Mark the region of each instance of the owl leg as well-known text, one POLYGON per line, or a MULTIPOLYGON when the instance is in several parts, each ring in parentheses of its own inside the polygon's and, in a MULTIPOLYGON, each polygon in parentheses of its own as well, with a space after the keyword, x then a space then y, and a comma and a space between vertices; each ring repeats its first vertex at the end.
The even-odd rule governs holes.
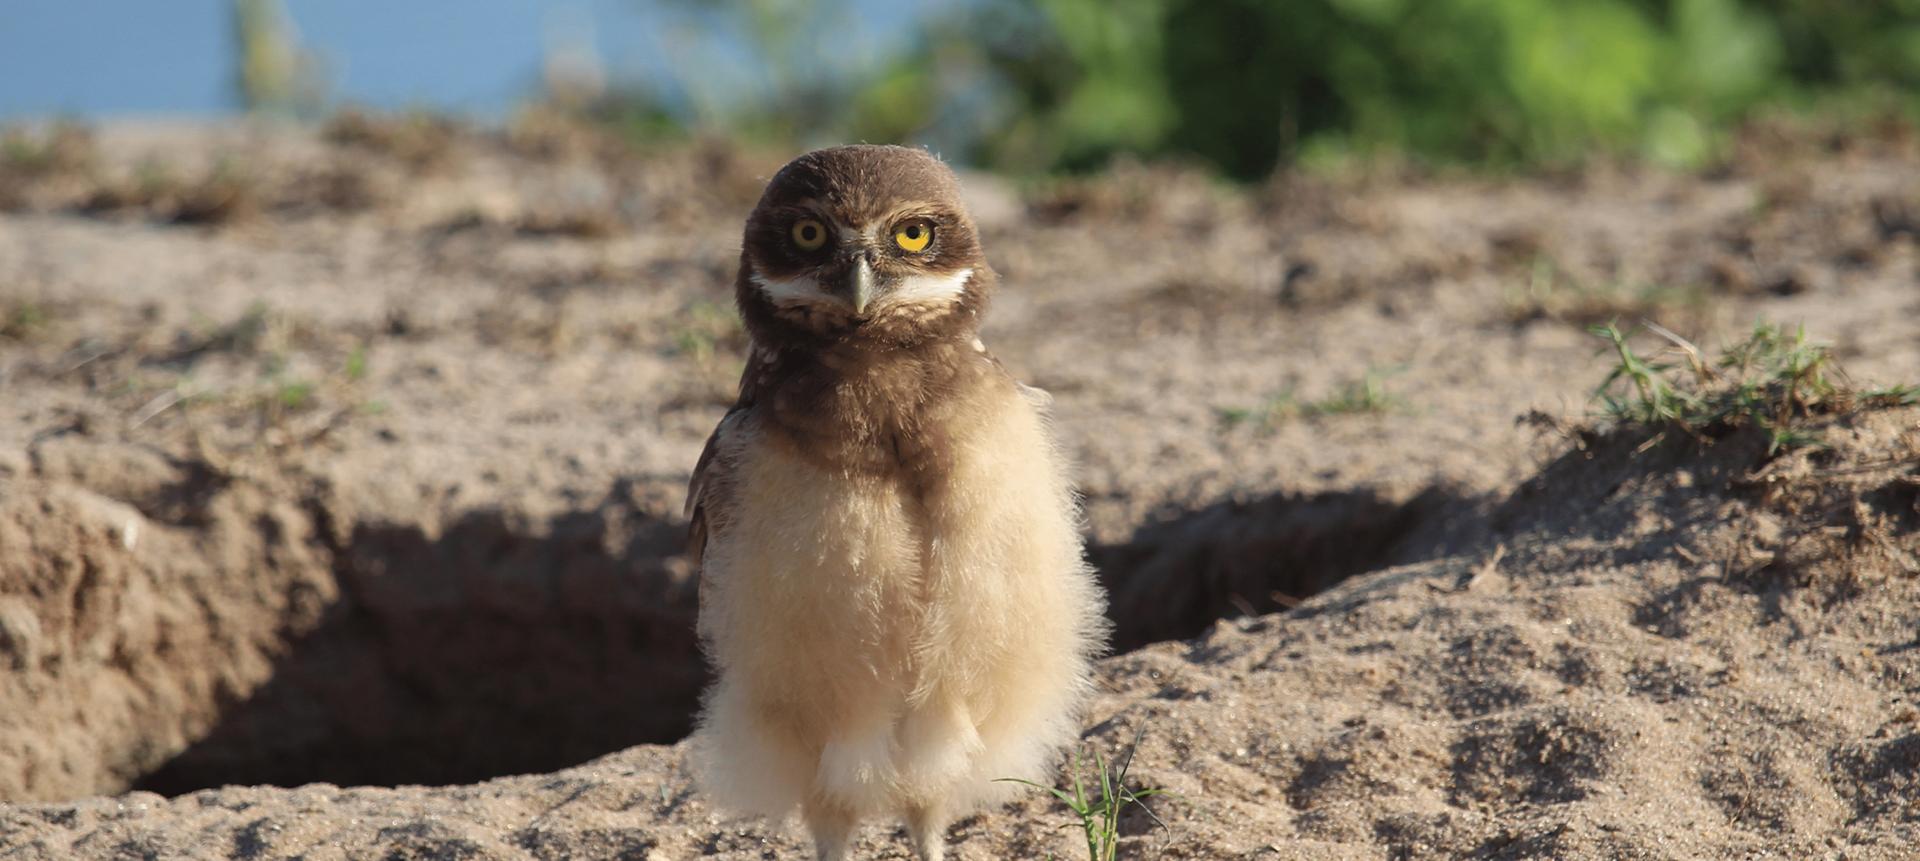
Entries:
POLYGON ((804 804, 802 810, 803 818, 814 841, 819 861, 846 861, 856 823, 854 816, 842 806, 815 799, 804 804))
POLYGON ((921 861, 944 861, 946 845, 946 831, 951 820, 937 804, 914 805, 908 811, 908 825, 911 838, 921 861))

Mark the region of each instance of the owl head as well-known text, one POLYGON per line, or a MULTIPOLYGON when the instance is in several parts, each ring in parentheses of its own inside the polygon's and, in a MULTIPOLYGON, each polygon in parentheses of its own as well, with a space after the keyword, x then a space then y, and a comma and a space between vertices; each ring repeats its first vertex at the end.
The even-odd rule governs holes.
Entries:
POLYGON ((817 150, 796 158, 775 174, 746 223, 737 297, 750 330, 758 338, 794 337, 902 345, 943 336, 971 336, 995 279, 980 249, 976 228, 962 204, 957 179, 946 165, 924 150, 895 146, 857 145, 817 150))

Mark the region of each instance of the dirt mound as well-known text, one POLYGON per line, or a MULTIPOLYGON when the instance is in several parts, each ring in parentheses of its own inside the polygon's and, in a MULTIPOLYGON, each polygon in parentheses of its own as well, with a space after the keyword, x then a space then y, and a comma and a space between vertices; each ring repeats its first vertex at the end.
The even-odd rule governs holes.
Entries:
POLYGON ((1188 857, 1241 857, 1269 841, 1288 855, 1299 842, 1387 847, 1397 857, 1696 857, 1751 853, 1796 857, 1847 844, 1868 857, 1899 857, 1915 832, 1898 765, 1920 730, 1909 692, 1920 603, 1920 525, 1910 489, 1920 477, 1920 411, 1908 409, 1852 417, 1826 433, 1831 446, 1767 459, 1764 435, 1743 431, 1702 450, 1688 439, 1645 450, 1646 434, 1618 434, 1567 453, 1500 503, 1472 541, 1443 557, 1352 579, 1287 615, 1224 628, 1181 649, 1157 647, 1109 663, 1117 693, 1102 736, 1112 745, 1141 723, 1148 727, 1142 782, 1176 788, 1174 835, 1208 834, 1188 857), (1799 571, 1779 548, 1822 541, 1824 575, 1799 571))
POLYGON ((546 523, 515 522, 498 511, 476 511, 437 527, 354 519, 323 486, 241 478, 130 446, 105 444, 76 431, 29 444, 27 474, 0 481, 7 577, 0 584, 0 649, 12 662, 5 680, 9 709, 0 791, 12 798, 59 798, 135 787, 173 793, 232 783, 448 783, 569 765, 631 744, 680 738, 703 681, 690 628, 695 601, 685 573, 662 567, 681 545, 680 527, 643 513, 635 500, 614 494, 597 507, 546 523))
MULTIPOLYGON (((1834 411, 1808 427, 1819 444, 1785 448, 1754 426, 1705 433, 1577 432, 1608 359, 1582 324, 1655 315, 1702 345, 1737 340, 1756 318, 1807 323, 1863 381, 1920 377, 1917 237, 1902 226, 1920 194, 1920 158, 1899 146, 1781 147, 1706 179, 1602 169, 1544 181, 1297 178, 1242 193, 1180 171, 1142 167, 1019 194, 991 177, 969 177, 989 251, 1007 284, 985 338, 1014 372, 1054 393, 1057 423, 1080 462, 1093 555, 1112 594, 1122 653, 1105 661, 1087 743, 1113 753, 1145 729, 1134 775, 1178 794, 1125 821, 1129 853, 1167 858, 1903 856, 1920 838, 1913 810, 1920 644, 1920 413, 1913 408, 1834 411), (1514 419, 1531 411, 1558 418, 1562 434, 1514 419)), ((494 131, 360 115, 313 133, 233 127, 31 129, 0 171, 0 794, 0 855, 30 859, 142 857, 756 858, 800 852, 783 831, 715 820, 686 780, 678 739, 703 681, 678 513, 687 470, 730 395, 744 343, 725 303, 742 213, 774 158, 711 145, 638 152, 548 117, 494 131)), ((1062 812, 1041 797, 957 825, 960 858, 1072 857, 1062 812)), ((877 829, 863 843, 874 857, 906 857, 904 843, 877 829)))
MULTIPOLYGON (((1242 618, 1189 642, 1157 645, 1104 662, 1089 744, 1114 751, 1145 727, 1135 772, 1140 782, 1178 793, 1157 803, 1168 830, 1132 821, 1131 851, 1176 858, 1333 857, 1384 851, 1395 857, 1694 857, 1752 853, 1794 857, 1844 846, 1857 857, 1901 857, 1915 836, 1910 801, 1920 713, 1907 698, 1920 616, 1920 573, 1880 551, 1920 552, 1913 496, 1920 409, 1860 415, 1832 432, 1833 447, 1766 459, 1759 434, 1736 435, 1702 452, 1689 440, 1641 451, 1644 438, 1621 435, 1566 454, 1505 501, 1479 543, 1440 558, 1352 578, 1284 615, 1242 618), (1854 586, 1839 592, 1741 563, 1788 494, 1761 489, 1776 475, 1799 475, 1795 485, 1835 517, 1863 516, 1876 524, 1848 538, 1854 586), (1547 479, 1568 492, 1542 500, 1547 479)), ((752 857, 802 851, 797 840, 712 821, 686 779, 679 748, 643 747, 556 774, 440 789, 223 789, 167 800, 151 795, 4 809, 8 846, 26 858, 107 857, 119 851, 193 856, 210 848, 244 857, 375 853, 413 857, 752 857)), ((1069 848, 1054 830, 1060 815, 1038 799, 957 826, 963 858, 1037 857, 1069 848)))

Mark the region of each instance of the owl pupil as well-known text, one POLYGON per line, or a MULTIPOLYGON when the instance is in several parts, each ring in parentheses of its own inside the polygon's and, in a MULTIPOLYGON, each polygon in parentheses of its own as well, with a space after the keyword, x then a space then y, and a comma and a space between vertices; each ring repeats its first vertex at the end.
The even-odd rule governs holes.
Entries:
POLYGON ((908 239, 913 240, 917 240, 920 236, 920 227, 916 225, 907 228, 905 232, 908 239))
POLYGON ((802 238, 809 241, 815 240, 817 233, 817 229, 812 226, 804 226, 802 229, 802 238))

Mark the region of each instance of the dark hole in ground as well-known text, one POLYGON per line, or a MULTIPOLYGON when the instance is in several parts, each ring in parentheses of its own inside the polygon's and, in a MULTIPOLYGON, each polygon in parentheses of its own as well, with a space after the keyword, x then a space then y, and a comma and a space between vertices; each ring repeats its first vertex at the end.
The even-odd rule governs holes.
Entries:
MULTIPOLYGON (((681 553, 683 525, 648 517, 629 505, 611 501, 533 530, 490 511, 471 513, 432 538, 415 526, 359 525, 334 553, 343 594, 318 629, 294 642, 267 685, 231 707, 210 734, 136 783, 136 788, 172 795, 228 784, 398 785, 468 783, 499 775, 553 771, 640 743, 672 742, 689 731, 706 674, 693 631, 698 597, 681 553)), ((1403 504, 1363 491, 1309 496, 1279 495, 1248 503, 1223 502, 1141 528, 1131 541, 1089 550, 1111 594, 1118 650, 1197 634, 1218 618, 1275 610, 1354 575, 1396 562, 1415 528, 1461 500, 1434 490, 1403 504)))
POLYGON ((1402 503, 1370 490, 1328 492, 1312 495, 1277 494, 1252 501, 1224 501, 1140 528, 1126 543, 1093 546, 1089 553, 1110 596, 1109 614, 1116 620, 1114 651, 1127 651, 1155 642, 1193 637, 1219 619, 1283 610, 1356 574, 1412 560, 1417 531, 1452 513, 1470 509, 1475 502, 1448 489, 1432 488, 1402 503))
POLYGON ((136 788, 172 795, 225 784, 298 784, 380 785, 467 783, 499 775, 551 771, 639 743, 671 742, 687 733, 705 672, 694 638, 695 590, 679 559, 684 528, 613 502, 563 516, 535 534, 492 511, 470 513, 431 539, 415 526, 359 525, 335 555, 342 595, 318 629, 292 643, 269 683, 230 709, 207 736, 137 783, 136 788))

